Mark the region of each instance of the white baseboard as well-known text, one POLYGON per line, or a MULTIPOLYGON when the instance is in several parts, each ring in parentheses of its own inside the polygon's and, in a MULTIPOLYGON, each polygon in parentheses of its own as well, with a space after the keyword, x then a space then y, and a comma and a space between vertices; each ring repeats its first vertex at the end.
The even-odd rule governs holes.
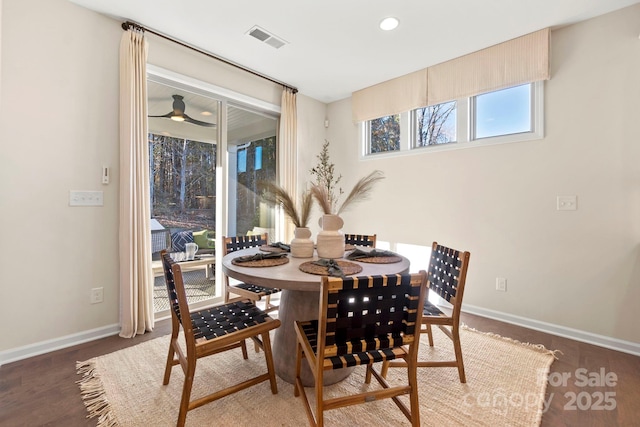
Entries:
POLYGON ((46 353, 102 338, 110 336, 117 335, 120 331, 120 325, 115 324, 73 334, 20 347, 0 352, 0 366, 9 363, 46 353))
POLYGON ((543 332, 610 349, 639 356, 640 356, 640 343, 631 342, 562 326, 506 313, 483 308, 476 306, 463 304, 463 312, 489 318, 543 332))

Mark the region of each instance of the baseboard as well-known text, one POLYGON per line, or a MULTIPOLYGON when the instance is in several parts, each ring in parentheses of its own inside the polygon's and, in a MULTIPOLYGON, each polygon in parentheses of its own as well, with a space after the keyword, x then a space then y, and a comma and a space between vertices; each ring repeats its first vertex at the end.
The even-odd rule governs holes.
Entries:
POLYGON ((31 357, 87 342, 106 337, 116 335, 120 332, 120 325, 114 324, 73 334, 54 339, 44 341, 0 352, 0 366, 9 363, 25 359, 31 357))
POLYGON ((640 356, 640 344, 635 342, 627 341, 566 327, 510 314, 471 305, 463 304, 462 312, 489 318, 543 332, 610 349, 638 356, 640 356))

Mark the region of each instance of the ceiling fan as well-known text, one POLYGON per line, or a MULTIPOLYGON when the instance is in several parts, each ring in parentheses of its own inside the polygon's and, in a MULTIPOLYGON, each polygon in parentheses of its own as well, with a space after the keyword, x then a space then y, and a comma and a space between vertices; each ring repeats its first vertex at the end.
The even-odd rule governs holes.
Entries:
POLYGON ((179 95, 172 95, 173 99, 173 111, 170 112, 164 115, 154 116, 148 116, 150 117, 165 118, 169 118, 175 121, 191 123, 196 125, 208 127, 213 127, 217 126, 214 123, 210 123, 197 120, 192 118, 185 113, 185 104, 183 100, 183 96, 179 95))

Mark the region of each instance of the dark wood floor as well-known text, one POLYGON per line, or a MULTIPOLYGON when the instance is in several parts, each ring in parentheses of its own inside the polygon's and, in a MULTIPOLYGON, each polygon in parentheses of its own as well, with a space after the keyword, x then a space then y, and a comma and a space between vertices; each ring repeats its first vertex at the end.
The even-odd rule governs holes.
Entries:
MULTIPOLYGON (((464 324, 482 331, 492 332, 524 342, 542 344, 549 349, 561 351, 551 368, 551 377, 557 384, 548 386, 546 399, 551 403, 542 420, 542 426, 640 426, 640 358, 635 356, 590 345, 473 315, 463 315, 464 324), (595 375, 603 371, 608 375, 610 385, 612 375, 617 376, 616 385, 600 386, 595 375), (561 377, 570 375, 563 386, 561 377)), ((160 321, 153 332, 133 339, 125 339, 115 336, 102 339, 5 365, 0 368, 0 426, 6 427, 63 426, 96 426, 96 420, 86 420, 86 411, 81 401, 75 369, 75 361, 82 361, 170 333, 169 321, 160 321)))

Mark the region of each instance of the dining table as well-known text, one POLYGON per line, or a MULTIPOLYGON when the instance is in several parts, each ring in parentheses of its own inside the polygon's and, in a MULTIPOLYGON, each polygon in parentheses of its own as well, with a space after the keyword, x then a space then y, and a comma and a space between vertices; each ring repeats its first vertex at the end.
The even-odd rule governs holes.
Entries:
MULTIPOLYGON (((261 253, 267 248, 254 247, 228 253, 222 260, 222 271, 229 277, 247 283, 282 289, 279 305, 278 316, 282 325, 275 330, 272 347, 276 374, 286 382, 295 383, 296 345, 295 321, 313 320, 319 318, 319 300, 322 277, 328 273, 309 272, 309 266, 319 260, 316 251, 312 258, 296 258, 287 253, 288 262, 270 266, 248 266, 233 260, 239 257, 249 257, 261 253)), ((369 276, 391 274, 404 274, 409 272, 410 262, 406 257, 393 253, 394 258, 386 260, 378 258, 379 262, 371 262, 373 258, 360 260, 343 258, 339 260, 355 266, 354 270, 360 270, 352 276, 369 276)), ((344 368, 327 372, 324 376, 324 384, 329 385, 340 381, 347 377, 354 368, 344 368)), ((303 361, 301 375, 303 386, 314 386, 314 378, 305 361, 303 361)), ((374 248, 357 248, 362 251, 370 251, 374 248)), ((345 251, 345 257, 352 252, 345 251)))

